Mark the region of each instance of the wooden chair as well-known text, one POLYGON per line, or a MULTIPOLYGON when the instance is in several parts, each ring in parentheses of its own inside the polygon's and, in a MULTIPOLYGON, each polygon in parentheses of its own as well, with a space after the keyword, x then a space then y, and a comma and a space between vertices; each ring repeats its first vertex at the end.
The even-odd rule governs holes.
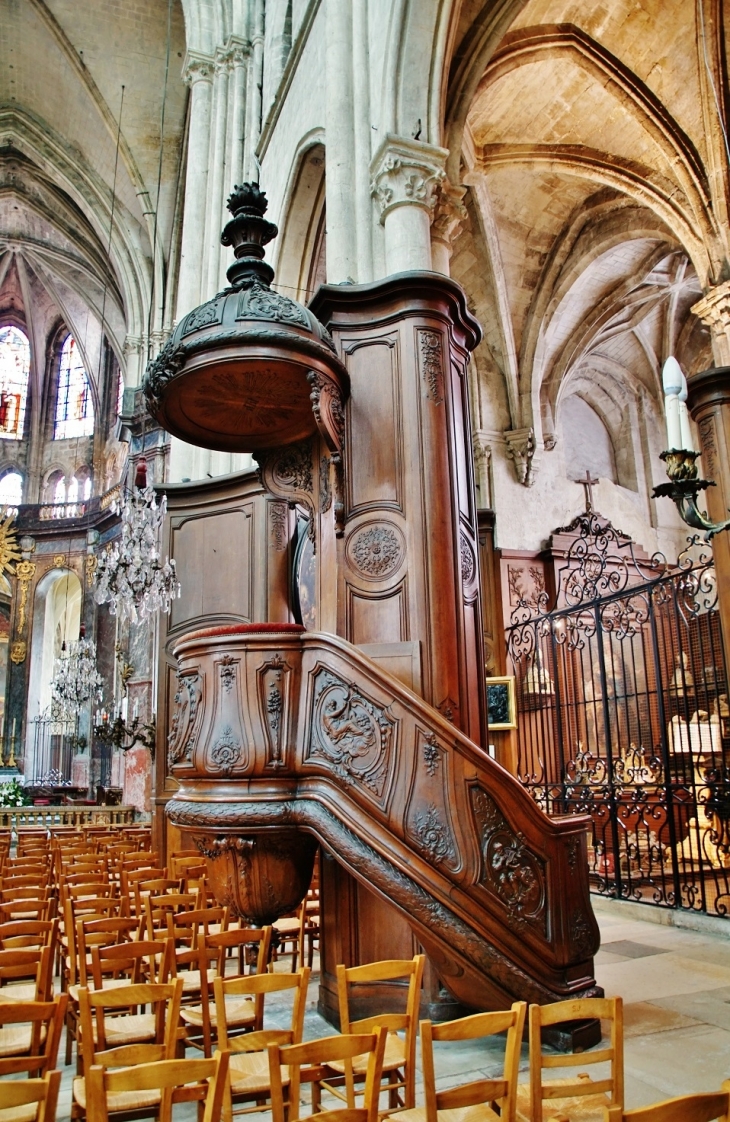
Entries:
POLYGON ((52 918, 52 907, 56 902, 52 899, 29 899, 25 898, 0 903, 0 923, 9 922, 16 919, 26 919, 47 920, 52 918))
MULTIPOLYGON (((199 903, 199 898, 197 894, 189 893, 183 893, 179 892, 169 892, 159 896, 150 894, 145 897, 145 921, 144 928, 147 938, 167 937, 168 928, 168 918, 182 911, 189 911, 196 910, 199 903)), ((142 931, 142 923, 140 919, 140 934, 142 931)))
POLYGON ((78 956, 76 944, 76 931, 78 920, 119 918, 122 903, 119 899, 111 897, 91 897, 76 900, 69 898, 65 901, 64 914, 64 932, 61 938, 62 961, 60 970, 62 990, 67 990, 70 986, 78 984, 78 956))
MULTIPOLYGON (((201 1004, 182 1005, 181 1019, 185 1027, 187 1043, 202 1048, 206 1055, 210 1055, 212 1044, 212 1032, 217 1029, 217 1015, 213 994, 213 977, 225 977, 227 956, 232 949, 243 951, 249 947, 257 947, 255 974, 260 975, 266 971, 270 954, 272 928, 268 926, 260 929, 238 928, 201 938, 198 953, 201 988, 201 1004), (213 975, 210 970, 211 962, 215 963, 213 975)), ((262 1028, 263 1002, 245 997, 238 997, 227 1005, 227 1024, 239 1031, 258 1031, 262 1028)), ((243 972, 237 977, 247 977, 243 972)))
POLYGON ((425 1106, 397 1112, 391 1116, 399 1122, 439 1122, 439 1118, 454 1122, 515 1122, 516 1095, 522 1037, 527 1007, 526 1002, 515 1002, 509 1011, 481 1013, 436 1026, 427 1020, 420 1023, 425 1106), (463 1041, 481 1039, 507 1031, 502 1077, 477 1080, 441 1091, 436 1090, 433 1041, 463 1041))
MULTIPOLYGON (((107 991, 91 992, 83 987, 80 992, 80 1039, 81 1067, 84 1073, 74 1079, 71 1119, 85 1118, 88 1108, 86 1076, 95 1065, 104 1068, 130 1067, 174 1058, 177 1046, 181 987, 180 981, 164 985, 135 985, 107 991), (151 1013, 134 1013, 129 1010, 150 1005, 151 1013)), ((123 1096, 108 1103, 109 1111, 126 1110, 129 1101, 123 1096)), ((136 1103, 136 1107, 159 1104, 159 1097, 136 1103)), ((89 1110, 90 1122, 98 1122, 98 1116, 89 1110)))
POLYGON ((23 1080, 4 1081, 0 1083, 0 1116, 10 1122, 29 1119, 33 1122, 55 1122, 61 1077, 61 1071, 51 1071, 42 1078, 23 1080))
MULTIPOLYGON (((341 1030, 344 1034, 370 1032, 381 1026, 388 1030, 382 1071, 388 1076, 389 1106, 394 1111, 401 1107, 408 1109, 415 1107, 415 1055, 417 1023, 420 995, 425 959, 425 955, 416 955, 412 960, 389 960, 348 968, 338 964, 336 969, 341 1030), (351 1020, 349 1005, 349 987, 364 985, 369 983, 407 978, 408 984, 405 1012, 372 1015, 355 1021, 351 1020)), ((335 1064, 324 1086, 333 1094, 347 1102, 349 1108, 355 1108, 355 1086, 366 1078, 367 1056, 352 1061, 351 1069, 344 1062, 335 1064), (344 1081, 346 1094, 337 1089, 344 1081)))
POLYGON ((347 1034, 332 1036, 301 1044, 283 1046, 273 1043, 268 1045, 269 1071, 272 1117, 273 1122, 297 1122, 299 1117, 302 1077, 313 1084, 313 1118, 328 1122, 377 1122, 383 1059, 386 1046, 387 1029, 381 1027, 371 1034, 347 1034), (325 1071, 336 1065, 346 1065, 366 1056, 366 1075, 363 1107, 315 1113, 314 1088, 320 1084, 325 1071), (287 1100, 284 1099, 284 1068, 287 1072, 289 1083, 287 1100))
POLYGON ((167 915, 168 931, 166 970, 170 977, 183 977, 183 1003, 202 1002, 199 954, 202 939, 227 930, 229 919, 228 909, 221 907, 196 909, 167 915))
MULTIPOLYGON (((136 920, 107 916, 102 918, 80 919, 76 925, 75 943, 77 955, 78 982, 68 985, 69 1001, 66 1014, 66 1041, 65 1062, 67 1066, 71 1062, 73 1042, 77 1040, 79 1021, 79 992, 81 987, 88 986, 93 969, 92 952, 96 947, 116 945, 130 940, 136 931, 136 920)), ((124 976, 120 981, 108 983, 112 985, 129 984, 130 979, 124 976)), ((103 989, 103 981, 94 979, 92 984, 95 989, 103 989)))
MULTIPOLYGON (((231 1053, 229 1074, 233 1102, 255 1101, 257 1111, 270 1096, 269 1070, 267 1049, 269 1044, 287 1045, 301 1043, 310 972, 306 967, 296 974, 271 973, 228 979, 217 977, 214 982, 218 1047, 231 1053), (227 1013, 231 999, 239 999, 244 995, 264 1001, 267 994, 282 993, 288 990, 293 994, 291 1025, 290 1029, 264 1029, 239 1035, 228 1035, 227 1013)), ((289 1085, 288 1072, 282 1072, 282 1085, 289 1085)))
POLYGON ((722 1088, 719 1092, 697 1094, 672 1098, 648 1107, 644 1107, 623 1112, 620 1106, 606 1107, 603 1122, 716 1122, 730 1122, 730 1080, 723 1081, 722 1088))
POLYGON ((4 950, 17 949, 38 949, 48 945, 51 949, 53 959, 57 945, 59 933, 59 922, 57 918, 52 920, 43 921, 31 920, 18 920, 0 924, 0 949, 4 950))
POLYGON ((23 1073, 40 1078, 56 1067, 60 1039, 65 1015, 67 995, 60 995, 49 1002, 0 1003, 0 1077, 23 1073))
POLYGON ((109 1122, 110 1114, 125 1108, 118 1105, 121 1101, 126 1107, 146 1113, 148 1108, 161 1122, 172 1122, 172 1107, 175 1103, 196 1101, 203 1106, 202 1122, 220 1122, 225 1100, 228 1070, 228 1053, 217 1052, 212 1059, 161 1060, 114 1072, 96 1064, 89 1069, 87 1109, 89 1119, 95 1122, 109 1122))
POLYGON ((49 1001, 52 995, 53 981, 52 971, 53 965, 53 950, 47 946, 39 948, 9 949, 0 951, 0 999, 6 1002, 49 1001))
POLYGON ((570 1117, 579 1109, 581 1122, 604 1122, 604 1107, 617 1106, 624 1109, 623 1018, 622 998, 575 999, 543 1006, 532 1004, 529 1009, 530 1082, 518 1085, 516 1117, 519 1122, 541 1122, 563 1114, 570 1117), (543 1027, 571 1021, 598 1018, 611 1022, 609 1046, 577 1054, 546 1055, 542 1050, 541 1031, 543 1027), (611 1064, 610 1078, 593 1081, 588 1073, 580 1072, 575 1079, 564 1078, 543 1082, 543 1069, 593 1065, 606 1062, 611 1064))

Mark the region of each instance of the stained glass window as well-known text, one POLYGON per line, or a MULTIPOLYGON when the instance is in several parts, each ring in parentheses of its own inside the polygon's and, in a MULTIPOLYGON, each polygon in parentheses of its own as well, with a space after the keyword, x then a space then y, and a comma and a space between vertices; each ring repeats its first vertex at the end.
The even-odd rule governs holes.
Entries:
POLYGON ((7 326, 0 329, 0 438, 9 439, 22 439, 27 397, 30 360, 30 346, 26 335, 15 326, 7 326))
POLYGON ((23 477, 18 471, 8 471, 0 480, 0 507, 18 507, 22 502, 22 497, 23 477))
POLYGON ((94 415, 89 382, 75 338, 69 334, 64 343, 61 351, 54 437, 58 439, 79 437, 92 435, 94 426, 94 415))

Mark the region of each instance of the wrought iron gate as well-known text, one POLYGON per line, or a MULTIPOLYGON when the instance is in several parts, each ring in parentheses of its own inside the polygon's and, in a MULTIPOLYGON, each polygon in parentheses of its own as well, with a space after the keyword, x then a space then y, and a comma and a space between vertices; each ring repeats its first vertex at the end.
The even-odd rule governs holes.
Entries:
POLYGON ((726 915, 730 906, 730 711, 711 550, 694 538, 673 569, 660 557, 637 561, 630 542, 596 514, 588 511, 567 527, 575 536, 560 573, 552 608, 544 591, 533 602, 519 601, 507 633, 508 653, 514 669, 517 704, 519 778, 549 815, 587 814, 593 822, 589 853, 592 888, 599 894, 726 915))

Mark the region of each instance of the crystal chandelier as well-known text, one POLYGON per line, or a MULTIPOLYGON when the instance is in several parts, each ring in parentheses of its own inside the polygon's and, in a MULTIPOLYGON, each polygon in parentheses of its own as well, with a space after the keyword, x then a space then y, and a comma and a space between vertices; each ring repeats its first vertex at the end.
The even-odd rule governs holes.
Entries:
POLYGON ((109 602, 111 614, 135 622, 158 611, 169 612, 172 600, 180 596, 180 586, 177 580, 174 559, 161 563, 160 550, 161 529, 166 509, 165 495, 158 503, 154 487, 146 485, 146 463, 141 460, 137 467, 134 487, 123 503, 115 502, 110 509, 121 516, 122 530, 120 539, 114 541, 100 557, 96 568, 94 598, 98 604, 109 602))
POLYGON ((60 657, 55 661, 54 676, 51 684, 52 704, 52 713, 55 718, 65 722, 75 720, 85 704, 92 698, 101 699, 103 680, 97 669, 95 645, 90 641, 82 637, 76 642, 70 643, 67 651, 64 642, 60 657))

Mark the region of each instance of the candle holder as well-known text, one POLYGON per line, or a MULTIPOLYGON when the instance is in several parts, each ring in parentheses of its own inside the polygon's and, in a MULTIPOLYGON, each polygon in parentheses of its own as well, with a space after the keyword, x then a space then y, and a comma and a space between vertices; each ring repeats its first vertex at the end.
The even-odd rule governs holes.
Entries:
POLYGON ((130 725, 126 724, 120 713, 112 720, 103 721, 93 724, 94 737, 102 743, 127 752, 138 742, 149 749, 154 760, 156 737, 156 726, 154 721, 141 725, 138 717, 134 716, 130 725))
POLYGON ((653 497, 668 497, 673 500, 683 521, 692 528, 704 532, 707 541, 720 532, 730 528, 730 519, 719 523, 712 522, 698 509, 697 500, 700 492, 715 485, 714 481, 699 479, 696 461, 700 452, 674 448, 660 453, 660 457, 665 463, 670 482, 658 485, 653 491, 653 497))

